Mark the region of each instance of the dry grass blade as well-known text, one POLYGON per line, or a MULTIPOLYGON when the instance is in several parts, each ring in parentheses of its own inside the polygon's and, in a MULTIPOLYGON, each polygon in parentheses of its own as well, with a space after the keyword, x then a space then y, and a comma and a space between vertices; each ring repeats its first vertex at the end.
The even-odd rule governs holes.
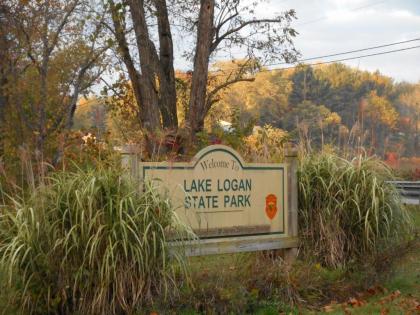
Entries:
POLYGON ((323 153, 318 155, 304 156, 301 161, 299 176, 299 212, 301 234, 304 246, 321 262, 326 265, 336 267, 373 254, 385 244, 392 245, 394 241, 406 236, 411 226, 407 211, 401 203, 400 198, 394 187, 385 182, 394 177, 387 166, 377 159, 360 156, 350 161, 341 158, 335 155, 323 153))
POLYGON ((177 292, 177 277, 179 273, 187 277, 183 252, 170 252, 165 237, 168 233, 186 241, 193 237, 192 231, 179 221, 168 199, 161 195, 147 182, 143 192, 139 192, 137 186, 122 179, 118 170, 102 169, 58 173, 49 178, 46 185, 41 186, 33 192, 29 198, 16 199, 0 215, 0 252, 1 262, 8 272, 10 284, 20 283, 24 289, 19 297, 23 312, 41 313, 58 312, 62 314, 77 312, 84 314, 101 314, 130 313, 143 304, 156 298, 169 297, 177 292))

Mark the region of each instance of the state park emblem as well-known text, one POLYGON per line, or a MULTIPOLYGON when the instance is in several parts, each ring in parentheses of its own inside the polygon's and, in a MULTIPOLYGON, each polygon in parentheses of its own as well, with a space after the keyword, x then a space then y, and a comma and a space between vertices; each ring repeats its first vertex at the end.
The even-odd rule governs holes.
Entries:
POLYGON ((277 198, 274 194, 270 194, 266 196, 266 206, 265 210, 268 217, 271 220, 276 216, 277 212, 277 198))

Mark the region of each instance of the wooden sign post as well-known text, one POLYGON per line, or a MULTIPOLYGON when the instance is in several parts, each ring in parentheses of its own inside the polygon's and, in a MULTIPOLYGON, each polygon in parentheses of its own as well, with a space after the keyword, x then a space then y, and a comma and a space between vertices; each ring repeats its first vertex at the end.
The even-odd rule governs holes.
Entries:
MULTIPOLYGON (((297 196, 296 155, 292 152, 287 154, 287 164, 245 163, 239 154, 228 146, 214 145, 201 150, 189 163, 171 163, 139 162, 135 154, 124 152, 124 162, 130 169, 132 175, 141 180, 151 180, 162 193, 169 194, 171 201, 181 220, 192 228, 200 240, 188 243, 188 256, 277 249, 289 249, 297 247, 297 196)), ((295 255, 295 251, 288 251, 290 256, 295 255)))

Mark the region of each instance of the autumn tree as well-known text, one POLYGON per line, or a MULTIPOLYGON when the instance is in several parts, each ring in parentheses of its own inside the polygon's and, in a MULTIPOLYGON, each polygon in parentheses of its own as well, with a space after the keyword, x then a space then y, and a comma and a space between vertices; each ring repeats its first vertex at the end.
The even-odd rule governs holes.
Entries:
POLYGON ((366 94, 369 93, 368 84, 365 84, 370 76, 363 75, 362 71, 354 69, 340 63, 331 64, 322 66, 318 66, 315 73, 319 80, 328 82, 329 87, 328 96, 323 98, 323 104, 332 111, 339 113, 342 118, 342 122, 350 129, 358 122, 358 118, 357 114, 359 109, 361 100, 365 98, 366 94))
POLYGON ((325 102, 328 98, 331 91, 330 86, 328 81, 318 76, 315 72, 314 68, 308 65, 299 65, 295 70, 290 79, 293 84, 293 88, 289 96, 289 103, 292 105, 296 105, 307 101, 311 102, 315 104, 325 104, 325 102))
POLYGON ((268 124, 285 129, 295 135, 308 136, 318 144, 334 142, 340 138, 340 143, 345 144, 347 148, 364 145, 367 138, 378 149, 383 149, 395 147, 402 142, 406 142, 407 148, 412 148, 415 123, 415 115, 405 103, 415 103, 417 98, 413 94, 413 84, 395 84, 392 79, 377 72, 362 71, 342 64, 330 64, 321 66, 300 65, 292 69, 261 71, 256 75, 255 82, 249 83, 240 83, 232 86, 223 93, 221 102, 215 107, 219 113, 228 112, 229 108, 240 107, 241 115, 245 119, 255 117, 260 125, 268 124), (410 102, 407 98, 398 97, 404 94, 410 95, 410 102), (402 139, 401 131, 407 133, 406 140, 402 139), (402 123, 411 125, 406 129, 402 130, 402 123), (325 110, 332 114, 324 117, 325 110), (396 124, 401 113, 400 125, 396 124), (322 119, 328 116, 332 119, 322 119))
MULTIPOLYGON (((239 108, 240 114, 243 124, 253 118, 259 126, 263 126, 269 124, 275 127, 283 128, 283 122, 284 116, 287 111, 289 106, 288 97, 293 85, 289 79, 289 73, 286 71, 277 70, 275 71, 262 71, 257 73, 255 77, 255 81, 251 83, 247 82, 240 82, 223 91, 220 95, 220 100, 213 108, 212 112, 218 111, 221 118, 224 113, 229 112, 229 108, 239 108)), ((222 69, 225 68, 232 69, 232 62, 227 62, 221 63, 219 62, 217 66, 222 69)))
POLYGON ((258 18, 255 13, 256 6, 262 5, 262 1, 257 1, 249 6, 245 1, 235 0, 201 0, 197 24, 197 38, 195 46, 194 63, 189 110, 189 122, 192 133, 202 130, 205 117, 214 103, 213 97, 221 90, 237 82, 252 80, 253 73, 242 69, 256 64, 263 65, 272 61, 282 59, 287 61, 294 60, 297 55, 291 40, 297 33, 289 26, 296 13, 290 10, 271 18, 258 18), (227 76, 225 81, 210 91, 206 90, 205 86, 208 76, 208 66, 211 58, 221 52, 232 53, 232 49, 243 49, 247 52, 241 57, 243 67, 227 76))
POLYGON ((341 118, 337 113, 331 111, 323 105, 317 105, 309 101, 303 101, 303 102, 293 107, 284 117, 284 125, 287 130, 295 131, 304 143, 309 146, 311 142, 318 143, 322 149, 326 141, 325 140, 325 135, 328 134, 328 142, 332 144, 334 136, 338 134, 338 128, 335 128, 337 132, 334 132, 334 127, 340 126, 341 118))
POLYGON ((19 144, 33 145, 38 155, 42 160, 46 150, 46 140, 53 140, 65 130, 72 128, 75 109, 80 95, 87 93, 98 77, 104 71, 103 55, 110 45, 103 41, 103 28, 102 23, 105 11, 98 12, 95 7, 91 6, 91 2, 83 0, 74 0, 68 1, 55 0, 51 1, 8 1, 7 8, 6 23, 12 27, 7 34, 13 34, 13 38, 17 44, 14 52, 15 60, 7 87, 7 100, 15 108, 15 112, 6 112, 12 122, 14 117, 19 120, 20 134, 17 138, 19 144))
POLYGON ((368 120, 370 124, 371 146, 374 148, 378 147, 377 138, 378 127, 393 129, 396 125, 398 118, 398 114, 388 99, 382 96, 378 95, 377 91, 375 90, 369 93, 367 100, 367 105, 364 111, 368 120))
POLYGON ((417 153, 420 151, 420 137, 419 133, 420 115, 420 84, 416 84, 411 90, 400 95, 400 101, 406 111, 403 116, 407 117, 408 123, 410 128, 409 129, 412 151, 412 152, 417 153))
POLYGON ((242 81, 251 81, 254 73, 235 68, 219 85, 209 90, 209 64, 219 53, 242 49, 244 54, 241 58, 244 67, 248 69, 250 64, 254 65, 281 59, 291 60, 297 55, 291 40, 297 33, 289 26, 295 14, 294 10, 287 11, 277 16, 268 18, 259 18, 255 12, 256 6, 262 5, 263 1, 257 1, 252 4, 242 0, 192 0, 184 1, 176 0, 170 1, 170 7, 167 0, 129 0, 123 3, 110 0, 112 20, 112 30, 118 43, 119 53, 131 80, 143 128, 152 133, 163 128, 178 128, 176 104, 176 84, 174 68, 174 46, 175 36, 179 41, 179 45, 189 46, 184 42, 193 32, 194 44, 184 54, 192 58, 193 64, 187 122, 192 137, 204 128, 204 119, 217 98, 218 93, 232 84, 242 81), (178 27, 174 37, 173 20, 176 15, 178 27), (130 45, 134 36, 134 50, 130 45))

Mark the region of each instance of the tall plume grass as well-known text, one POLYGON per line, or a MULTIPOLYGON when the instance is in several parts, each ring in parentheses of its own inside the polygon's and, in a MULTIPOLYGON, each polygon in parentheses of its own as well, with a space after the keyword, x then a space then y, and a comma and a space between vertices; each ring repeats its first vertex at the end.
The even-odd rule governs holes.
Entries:
POLYGON ((193 238, 192 232, 179 221, 168 199, 158 193, 149 183, 145 183, 143 191, 120 176, 120 171, 107 168, 94 169, 55 173, 25 198, 11 197, 7 206, 0 209, 0 262, 8 277, 10 288, 19 286, 14 302, 23 313, 44 314, 52 313, 67 314, 112 314, 131 313, 146 303, 171 297, 177 290, 179 278, 185 281, 188 277, 183 251, 173 251, 167 241, 167 234, 181 240, 193 238))
POLYGON ((393 178, 391 171, 384 163, 375 158, 360 156, 351 160, 345 160, 332 153, 304 155, 300 161, 299 180, 299 216, 300 236, 308 253, 325 265, 333 267, 345 265, 351 262, 366 259, 385 247, 394 245, 398 240, 407 236, 411 226, 409 215, 401 202, 398 194, 394 187, 385 181, 393 178))

